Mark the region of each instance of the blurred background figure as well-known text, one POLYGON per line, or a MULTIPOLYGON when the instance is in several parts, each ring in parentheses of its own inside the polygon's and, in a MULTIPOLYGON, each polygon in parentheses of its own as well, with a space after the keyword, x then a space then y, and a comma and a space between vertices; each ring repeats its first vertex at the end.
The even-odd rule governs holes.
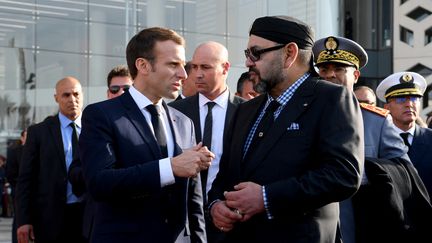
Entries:
POLYGON ((6 177, 11 189, 11 194, 13 210, 12 237, 12 243, 17 243, 16 230, 15 203, 15 192, 17 180, 19 172, 19 166, 21 158, 23 148, 26 141, 27 135, 27 131, 25 128, 20 135, 20 139, 15 143, 10 146, 7 151, 6 173, 6 177))
POLYGON ((252 99, 259 95, 259 93, 254 90, 255 83, 254 80, 250 79, 250 75, 249 72, 243 72, 237 82, 237 90, 235 94, 236 95, 245 99, 248 100, 252 99))
POLYGON ((0 154, 0 193, 1 199, 0 197, 1 216, 3 217, 7 216, 5 215, 7 210, 7 205, 5 202, 5 197, 4 195, 6 194, 4 190, 6 179, 5 164, 6 166, 6 158, 5 156, 0 154))
POLYGON ((129 89, 129 87, 133 84, 131 76, 127 67, 123 65, 119 65, 119 66, 114 67, 109 73, 107 77, 107 83, 108 87, 107 94, 107 98, 109 99, 117 97, 124 93, 125 90, 129 89))
POLYGON ((357 86, 354 88, 354 92, 356 97, 360 103, 363 103, 376 106, 376 96, 373 90, 370 88, 366 86, 357 86))
POLYGON ((184 67, 186 72, 188 76, 186 79, 182 80, 182 89, 181 94, 175 99, 178 100, 183 99, 187 97, 195 95, 197 93, 197 89, 195 85, 195 80, 194 82, 193 77, 190 76, 191 68, 191 61, 188 61, 184 67))

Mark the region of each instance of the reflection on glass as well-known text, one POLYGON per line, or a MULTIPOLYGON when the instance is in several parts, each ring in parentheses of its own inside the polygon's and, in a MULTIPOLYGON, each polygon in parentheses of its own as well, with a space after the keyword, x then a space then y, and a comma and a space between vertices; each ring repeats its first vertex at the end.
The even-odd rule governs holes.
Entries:
POLYGON ((109 57, 98 55, 94 55, 90 58, 89 62, 91 73, 90 72, 89 86, 102 86, 107 89, 107 82, 106 78, 108 74, 112 68, 118 65, 126 65, 126 58, 124 57, 109 57))
POLYGON ((0 76, 0 129, 19 130, 29 125, 34 119, 34 113, 31 109, 31 105, 34 100, 31 94, 35 87, 34 64, 34 59, 31 51, 20 48, 0 48, 0 69, 5 74, 0 76))
POLYGON ((60 18, 65 19, 85 20, 87 17, 88 9, 87 0, 67 0, 69 1, 61 0, 36 0, 37 3, 38 15, 43 16, 60 18))
POLYGON ((35 21, 31 16, 14 14, 4 13, 0 13, 0 46, 9 47, 15 47, 32 48, 34 45, 34 33, 35 21))
POLYGON ((61 19, 57 19, 45 17, 40 17, 38 21, 36 27, 37 35, 37 45, 40 49, 44 50, 63 51, 79 53, 86 53, 88 49, 87 44, 87 25, 85 22, 72 20, 61 19))
POLYGON ((90 54, 100 54, 118 56, 125 56, 125 49, 130 39, 135 33, 135 28, 131 27, 129 28, 122 25, 102 24, 96 23, 92 23, 90 27, 90 54))
POLYGON ((184 8, 185 13, 183 17, 184 19, 184 29, 185 31, 202 33, 207 34, 226 34, 227 20, 227 16, 226 14, 227 10, 226 1, 197 1, 194 3, 185 3, 184 8))
POLYGON ((90 10, 90 19, 91 21, 108 23, 126 25, 136 25, 135 18, 136 4, 133 4, 133 1, 118 1, 96 0, 90 0, 89 6, 90 10))
POLYGON ((48 89, 52 89, 55 85, 57 81, 66 76, 73 76, 79 80, 83 86, 87 85, 87 75, 88 59, 86 56, 77 54, 61 53, 55 52, 41 51, 36 55, 37 61, 36 66, 37 88, 48 89))

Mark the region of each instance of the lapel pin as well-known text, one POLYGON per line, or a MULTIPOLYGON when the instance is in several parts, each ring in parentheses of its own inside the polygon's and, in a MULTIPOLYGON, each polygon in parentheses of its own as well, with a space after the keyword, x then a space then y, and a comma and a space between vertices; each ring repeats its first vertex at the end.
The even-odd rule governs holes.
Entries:
POLYGON ((258 136, 261 137, 265 134, 263 132, 259 132, 258 136))
POLYGON ((304 103, 303 106, 306 107, 308 106, 308 103, 304 103))

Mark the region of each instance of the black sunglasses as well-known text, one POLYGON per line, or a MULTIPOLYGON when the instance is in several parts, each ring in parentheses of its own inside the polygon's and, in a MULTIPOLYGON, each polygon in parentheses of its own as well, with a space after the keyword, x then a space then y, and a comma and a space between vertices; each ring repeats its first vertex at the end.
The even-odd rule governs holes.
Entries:
POLYGON ((279 45, 263 49, 257 50, 256 47, 253 47, 249 49, 244 50, 244 51, 246 58, 248 58, 253 62, 255 62, 259 60, 260 59, 260 55, 264 53, 280 49, 284 47, 285 45, 286 44, 281 44, 279 45))
POLYGON ((109 91, 113 94, 115 94, 119 92, 121 88, 122 89, 124 90, 122 91, 125 91, 129 89, 130 87, 130 85, 113 85, 109 87, 109 91))

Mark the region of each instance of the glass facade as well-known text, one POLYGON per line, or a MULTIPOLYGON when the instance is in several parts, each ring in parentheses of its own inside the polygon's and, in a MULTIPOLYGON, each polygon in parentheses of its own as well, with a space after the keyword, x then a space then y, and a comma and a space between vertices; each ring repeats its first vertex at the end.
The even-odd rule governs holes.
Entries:
POLYGON ((311 24, 315 29, 317 38, 332 34, 339 35, 339 0, 147 0, 0 0, 0 155, 5 153, 7 140, 18 137, 21 130, 31 124, 42 121, 45 117, 57 113, 57 105, 53 98, 55 82, 66 76, 73 76, 79 79, 83 85, 85 105, 106 99, 106 75, 113 66, 125 63, 125 48, 130 38, 141 29, 153 26, 161 26, 174 29, 187 40, 186 57, 190 59, 195 47, 203 41, 214 40, 223 44, 229 49, 231 66, 228 83, 232 92, 241 73, 245 71, 243 51, 247 43, 249 27, 256 17, 267 15, 291 15, 311 24))

